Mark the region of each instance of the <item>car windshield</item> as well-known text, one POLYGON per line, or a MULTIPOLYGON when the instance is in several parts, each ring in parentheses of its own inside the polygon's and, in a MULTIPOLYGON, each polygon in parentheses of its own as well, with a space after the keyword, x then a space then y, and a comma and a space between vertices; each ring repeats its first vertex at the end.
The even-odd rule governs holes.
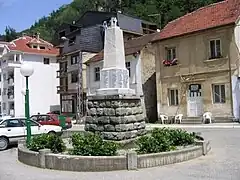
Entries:
MULTIPOLYGON (((36 122, 32 120, 30 120, 31 126, 38 126, 40 125, 36 122)), ((21 120, 24 125, 25 127, 26 125, 26 119, 21 119, 21 120)))

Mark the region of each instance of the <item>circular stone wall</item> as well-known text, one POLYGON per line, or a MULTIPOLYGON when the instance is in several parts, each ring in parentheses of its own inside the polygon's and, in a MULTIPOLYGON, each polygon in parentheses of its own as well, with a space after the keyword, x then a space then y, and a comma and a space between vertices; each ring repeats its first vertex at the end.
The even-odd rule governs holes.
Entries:
POLYGON ((211 150, 209 142, 202 141, 197 143, 197 146, 189 147, 184 149, 173 151, 161 153, 148 154, 142 155, 137 155, 136 152, 129 152, 124 156, 77 156, 57 154, 50 153, 49 150, 40 150, 40 152, 34 152, 27 149, 24 143, 19 143, 18 150, 18 160, 22 163, 37 167, 57 170, 70 171, 103 171, 126 170, 134 170, 140 168, 145 168, 159 166, 181 162, 196 158, 206 154, 211 150))

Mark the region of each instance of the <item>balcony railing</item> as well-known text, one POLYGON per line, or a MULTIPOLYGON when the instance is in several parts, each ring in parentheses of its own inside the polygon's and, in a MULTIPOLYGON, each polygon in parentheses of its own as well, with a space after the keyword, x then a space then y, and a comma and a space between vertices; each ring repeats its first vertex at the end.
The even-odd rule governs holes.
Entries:
POLYGON ((8 100, 14 100, 14 94, 8 94, 8 100))
POLYGON ((79 66, 78 64, 74 64, 69 66, 68 65, 67 72, 70 72, 78 70, 79 66))
POLYGON ((19 60, 13 61, 15 60, 8 60, 8 63, 18 64, 22 64, 21 63, 19 60))
POLYGON ((57 78, 66 77, 67 75, 67 71, 63 70, 58 70, 57 73, 57 78))
POLYGON ((10 60, 3 60, 3 62, 1 64, 2 67, 14 66, 15 68, 15 66, 18 67, 20 67, 18 66, 22 63, 18 60, 14 61, 13 59, 8 59, 10 60))
POLYGON ((68 86, 62 85, 61 86, 57 86, 57 92, 58 94, 63 92, 67 92, 68 88, 68 86))
POLYGON ((14 79, 10 78, 9 80, 8 78, 8 84, 9 86, 13 86, 14 84, 14 79))
POLYGON ((67 56, 62 55, 58 55, 60 56, 57 56, 57 62, 62 62, 67 61, 67 56))

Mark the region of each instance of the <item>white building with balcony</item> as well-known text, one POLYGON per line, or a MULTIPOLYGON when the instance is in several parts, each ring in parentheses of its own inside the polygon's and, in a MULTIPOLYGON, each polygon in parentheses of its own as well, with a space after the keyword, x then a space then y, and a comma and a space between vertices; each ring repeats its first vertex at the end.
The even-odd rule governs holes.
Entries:
POLYGON ((60 106, 60 99, 55 86, 59 86, 59 82, 56 76, 56 72, 59 68, 56 58, 58 54, 58 49, 54 48, 53 45, 39 38, 39 35, 37 35, 32 37, 24 35, 23 36, 9 43, 0 43, 0 54, 1 66, 0 70, 1 74, 1 85, 0 95, 1 105, 1 113, 4 114, 18 116, 23 116, 25 113, 24 103, 25 101, 24 93, 25 87, 25 77, 21 76, 20 70, 21 64, 24 62, 31 64, 34 69, 34 73, 29 79, 29 86, 30 108, 30 114, 45 113, 49 112, 52 107, 60 106))

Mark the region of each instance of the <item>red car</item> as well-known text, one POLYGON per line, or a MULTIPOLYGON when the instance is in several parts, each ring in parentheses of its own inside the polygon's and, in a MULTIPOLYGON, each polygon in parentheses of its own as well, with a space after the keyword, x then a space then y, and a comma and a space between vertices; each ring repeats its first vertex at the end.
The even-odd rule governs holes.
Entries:
MULTIPOLYGON (((59 115, 57 114, 39 114, 31 116, 31 119, 38 122, 39 123, 43 125, 52 125, 61 126, 60 120, 58 118, 59 115)), ((68 129, 72 127, 72 125, 71 118, 67 117, 66 116, 65 127, 67 129, 68 129)))

